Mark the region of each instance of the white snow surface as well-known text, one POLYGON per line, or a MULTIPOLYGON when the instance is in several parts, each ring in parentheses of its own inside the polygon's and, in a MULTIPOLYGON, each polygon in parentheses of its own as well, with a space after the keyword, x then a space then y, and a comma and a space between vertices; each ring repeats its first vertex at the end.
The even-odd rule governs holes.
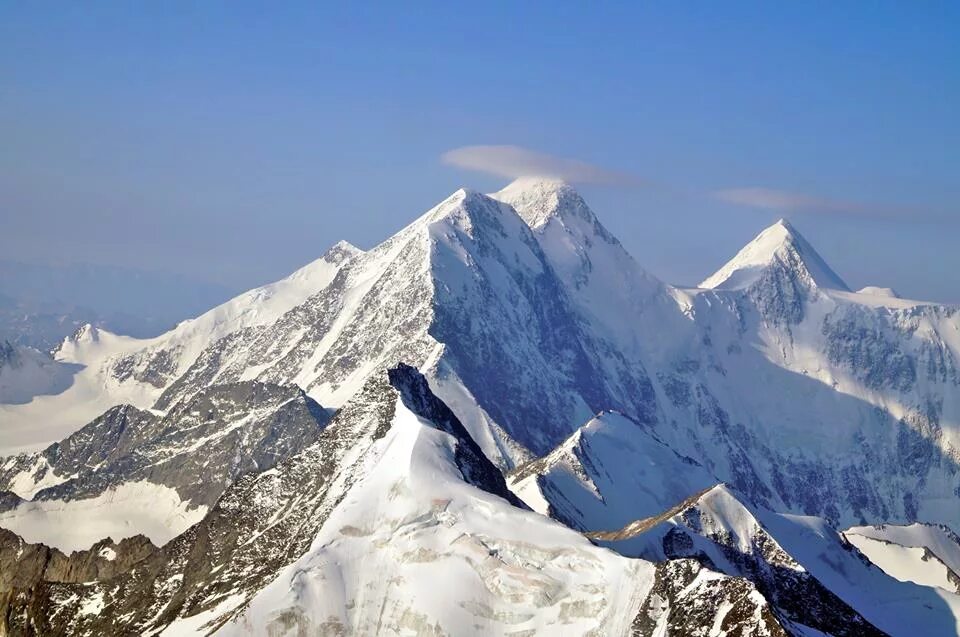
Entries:
POLYGON ((99 540, 109 537, 116 541, 142 533, 158 546, 164 544, 203 518, 207 510, 182 501, 174 489, 145 481, 125 483, 94 498, 63 501, 57 500, 25 501, 15 508, 0 514, 0 527, 13 531, 29 543, 42 543, 67 553, 88 549, 99 540))
MULTIPOLYGON (((9 490, 24 499, 32 499, 36 493, 43 489, 55 486, 68 480, 72 476, 59 476, 51 469, 48 460, 40 455, 36 455, 32 464, 12 477, 9 484, 9 490), (43 473, 43 478, 36 480, 37 473, 43 473)), ((0 470, 7 470, 16 464, 19 458, 15 456, 10 456, 4 462, 0 463, 0 470)))
POLYGON ((879 568, 866 566, 860 558, 843 546, 843 536, 820 518, 758 511, 763 524, 789 554, 797 560, 817 579, 876 626, 894 636, 924 635, 960 635, 960 595, 937 588, 931 588, 897 580, 879 568))
MULTIPOLYGON (((682 457, 651 435, 644 427, 618 413, 606 412, 589 421, 553 452, 528 468, 535 471, 511 482, 510 487, 528 506, 541 513, 553 515, 577 528, 587 531, 605 531, 619 529, 634 520, 656 515, 684 499, 716 484, 717 480, 691 459, 682 457)), ((517 474, 526 473, 522 467, 517 474)))
POLYGON ((871 295, 892 298, 901 298, 899 294, 893 288, 889 287, 867 286, 857 291, 858 294, 871 295))
POLYGON ((846 534, 847 539, 883 571, 901 581, 910 582, 930 587, 937 587, 953 593, 958 593, 957 583, 949 577, 950 572, 943 562, 920 547, 908 547, 854 534, 846 534))
POLYGON ((844 532, 845 537, 886 572, 900 580, 910 581, 929 586, 938 586, 952 592, 960 592, 960 542, 955 534, 944 526, 916 523, 909 525, 886 525, 853 527, 844 532), (950 572, 954 574, 953 578, 948 577, 950 572))

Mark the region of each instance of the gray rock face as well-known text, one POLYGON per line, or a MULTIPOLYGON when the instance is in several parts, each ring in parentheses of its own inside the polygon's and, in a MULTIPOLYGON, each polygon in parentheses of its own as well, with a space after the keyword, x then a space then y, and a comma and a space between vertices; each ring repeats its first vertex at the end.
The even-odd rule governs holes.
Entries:
POLYGON ((124 539, 117 544, 108 538, 97 543, 88 550, 76 552, 68 555, 40 544, 28 544, 12 532, 0 528, 0 597, 11 590, 29 588, 39 582, 77 584, 115 578, 122 575, 138 564, 155 555, 159 551, 147 538, 140 536, 124 539))
POLYGON ((641 611, 634 620, 631 634, 638 637, 656 634, 658 627, 666 629, 666 634, 706 637, 719 627, 721 634, 733 637, 751 637, 757 635, 767 635, 771 637, 785 637, 793 632, 786 631, 782 623, 751 582, 745 578, 725 577, 707 569, 695 559, 672 559, 657 564, 655 584, 641 611))
POLYGON ((126 482, 144 480, 176 489, 182 499, 196 505, 211 506, 231 482, 244 473, 263 471, 296 454, 316 439, 329 418, 327 412, 298 388, 247 381, 204 388, 185 403, 160 416, 125 405, 113 408, 82 429, 38 454, 20 456, 6 463, 0 478, 0 487, 11 490, 15 479, 32 470, 29 480, 40 485, 52 476, 60 476, 60 483, 38 490, 32 500, 75 500, 93 497, 126 482))

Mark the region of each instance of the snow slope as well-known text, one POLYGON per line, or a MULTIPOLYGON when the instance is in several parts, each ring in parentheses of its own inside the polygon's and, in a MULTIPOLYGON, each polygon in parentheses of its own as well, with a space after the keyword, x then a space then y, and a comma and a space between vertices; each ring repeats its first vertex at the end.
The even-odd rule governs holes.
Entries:
POLYGON ((960 538, 949 529, 941 525, 915 523, 907 526, 885 525, 870 527, 854 527, 844 532, 844 536, 887 573, 903 581, 909 581, 928 586, 935 586, 954 593, 960 592, 960 538))
POLYGON ((638 518, 653 516, 679 501, 716 484, 717 480, 693 460, 679 455, 654 437, 639 424, 616 412, 606 412, 592 419, 552 452, 543 458, 521 466, 509 476, 511 489, 534 510, 559 520, 575 529, 590 531, 617 529, 638 518))
POLYGON ((88 549, 103 538, 110 538, 116 541, 139 534, 147 536, 154 544, 162 545, 204 517, 207 510, 206 506, 193 506, 182 501, 176 491, 168 487, 145 481, 134 481, 112 488, 93 498, 64 501, 59 500, 27 502, 16 508, 0 513, 0 526, 18 534, 27 542, 42 543, 66 552, 88 549))

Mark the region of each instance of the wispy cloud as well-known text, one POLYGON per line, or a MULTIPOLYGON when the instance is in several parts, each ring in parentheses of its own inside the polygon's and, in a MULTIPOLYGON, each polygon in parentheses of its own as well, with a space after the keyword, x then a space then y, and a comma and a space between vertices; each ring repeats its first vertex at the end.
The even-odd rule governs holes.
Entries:
POLYGON ((632 175, 599 167, 578 160, 560 157, 513 145, 476 145, 457 148, 444 153, 440 158, 444 163, 461 168, 488 173, 503 177, 512 178, 530 176, 556 178, 576 183, 611 184, 616 185, 638 185, 644 182, 632 175))
POLYGON ((796 211, 830 213, 865 214, 877 211, 878 209, 858 202, 818 197, 805 194, 759 187, 749 187, 719 190, 713 193, 714 197, 722 201, 751 207, 777 211, 796 211))
POLYGON ((729 203, 786 213, 805 213, 875 218, 875 219, 924 221, 931 222, 956 221, 956 215, 914 206, 904 206, 888 205, 841 199, 827 198, 807 194, 760 187, 747 187, 721 190, 711 193, 713 198, 729 203))

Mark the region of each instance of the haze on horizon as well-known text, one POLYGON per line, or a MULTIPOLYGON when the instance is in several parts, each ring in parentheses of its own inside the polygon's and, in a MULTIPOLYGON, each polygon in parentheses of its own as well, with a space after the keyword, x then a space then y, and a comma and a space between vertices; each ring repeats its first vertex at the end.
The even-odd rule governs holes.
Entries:
POLYGON ((494 6, 466 10, 433 3, 411 7, 323 7, 307 3, 127 5, 107 2, 77 5, 8 4, 0 8, 0 251, 3 259, 45 264, 78 262, 172 273, 242 289, 280 278, 343 238, 365 249, 385 238, 462 185, 494 192, 517 174, 532 172, 569 178, 642 266, 668 282, 691 285, 703 279, 776 218, 787 216, 852 287, 893 286, 905 297, 960 303, 960 122, 960 7, 951 4, 842 6, 728 4, 662 7, 494 6))

